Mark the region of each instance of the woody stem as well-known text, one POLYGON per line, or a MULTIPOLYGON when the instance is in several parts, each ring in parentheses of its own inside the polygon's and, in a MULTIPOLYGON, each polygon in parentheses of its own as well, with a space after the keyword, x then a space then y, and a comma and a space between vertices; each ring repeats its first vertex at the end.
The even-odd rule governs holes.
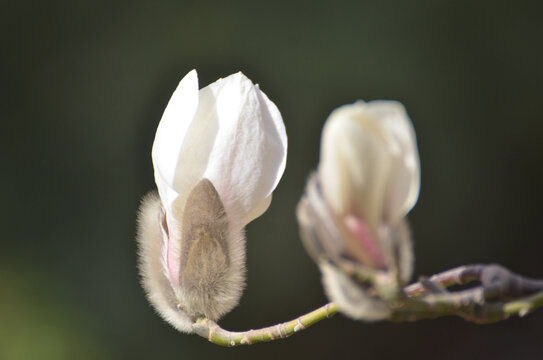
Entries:
MULTIPOLYGON (((527 278, 514 273, 500 265, 490 264, 491 265, 478 264, 463 266, 434 275, 407 286, 403 290, 404 295, 399 301, 388 303, 392 310, 389 321, 410 321, 447 316, 458 316, 475 323, 490 323, 500 321, 516 315, 523 316, 543 306, 543 280, 527 278), (465 285, 475 281, 480 282, 475 287, 449 292, 446 288, 453 285, 465 285)), ((237 332, 225 330, 212 320, 202 318, 193 323, 192 327, 195 333, 220 346, 229 346, 248 345, 260 342, 267 342, 288 337, 320 321, 331 317, 339 311, 338 305, 332 302, 293 320, 260 329, 237 332)), ((373 284, 379 286, 378 282, 373 284)))

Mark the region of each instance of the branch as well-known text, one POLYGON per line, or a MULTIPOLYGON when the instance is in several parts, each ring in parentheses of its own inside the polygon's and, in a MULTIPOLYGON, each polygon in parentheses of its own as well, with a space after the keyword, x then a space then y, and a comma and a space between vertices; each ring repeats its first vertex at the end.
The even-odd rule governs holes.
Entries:
MULTIPOLYGON (((459 267, 423 279, 404 288, 402 298, 397 302, 393 301, 389 303, 393 310, 389 320, 394 321, 412 321, 449 316, 459 316, 468 321, 480 324, 500 321, 516 315, 523 316, 543 306, 543 280, 529 278, 513 273, 501 265, 474 264, 459 267), (449 287, 455 285, 464 286, 473 282, 480 283, 470 288, 456 291, 447 291, 449 287)), ((267 342, 288 337, 320 321, 332 317, 340 310, 335 303, 330 303, 290 321, 259 329, 237 332, 225 330, 213 321, 205 318, 199 319, 191 325, 195 333, 220 346, 229 346, 248 345, 261 342, 267 342)), ((374 286, 384 286, 388 292, 389 283, 370 278, 365 274, 356 274, 364 279, 373 281, 374 286)), ((380 292, 386 294, 386 290, 380 292)))
POLYGON ((500 265, 493 264, 489 265, 476 264, 463 266, 434 275, 404 288, 404 293, 410 299, 396 310, 390 319, 396 321, 412 321, 427 318, 434 318, 453 315, 459 316, 468 321, 480 324, 500 321, 515 315, 523 316, 543 305, 543 280, 528 278, 514 273, 500 265), (481 284, 470 289, 451 292, 444 289, 453 285, 465 285, 475 281, 481 284))
POLYGON ((234 332, 223 329, 213 321, 205 318, 200 319, 193 323, 192 327, 195 333, 207 339, 213 343, 222 346, 229 346, 248 345, 260 342, 267 342, 288 337, 295 333, 305 329, 317 322, 331 317, 337 313, 338 309, 337 305, 333 303, 329 303, 311 312, 301 316, 293 320, 272 326, 259 329, 239 332, 234 332))
MULTIPOLYGON (((473 281, 479 280, 483 265, 469 265, 467 266, 461 266, 432 276, 427 280, 444 287, 449 287, 453 285, 464 285, 473 281)), ((429 289, 424 284, 423 280, 405 287, 404 292, 408 297, 411 297, 429 292, 429 289)))
POLYGON ((428 281, 442 287, 449 287, 453 285, 465 285, 474 281, 480 281, 485 291, 485 297, 488 298, 514 299, 520 297, 534 294, 543 290, 543 280, 525 277, 514 273, 502 266, 497 264, 475 264, 462 266, 434 275, 429 278, 410 285, 404 289, 404 293, 409 297, 420 295, 426 293, 431 292, 427 285, 428 281))
POLYGON ((477 288, 452 293, 442 294, 430 294, 422 299, 415 298, 405 303, 403 307, 399 308, 391 315, 390 320, 399 322, 404 321, 415 321, 423 319, 428 319, 446 316, 459 316, 468 321, 480 324, 486 324, 500 321, 516 315, 522 317, 542 306, 543 306, 543 291, 527 297, 517 300, 502 302, 494 302, 486 301, 484 297, 484 291, 482 287, 475 287, 477 288))

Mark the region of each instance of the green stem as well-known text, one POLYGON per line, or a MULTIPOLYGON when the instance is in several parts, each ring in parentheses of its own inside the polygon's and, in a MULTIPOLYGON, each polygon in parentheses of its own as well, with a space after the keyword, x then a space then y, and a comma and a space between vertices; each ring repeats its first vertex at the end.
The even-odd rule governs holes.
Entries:
POLYGON ((312 325, 324 319, 329 318, 338 312, 338 306, 334 303, 329 303, 311 312, 301 316, 293 320, 272 326, 259 329, 239 332, 230 331, 223 329, 213 321, 203 318, 196 321, 192 326, 195 333, 207 339, 211 342, 218 345, 228 347, 242 345, 248 345, 260 342, 267 342, 287 337, 307 328, 312 325))
POLYGON ((513 301, 506 303, 503 307, 503 312, 509 315, 517 315, 522 317, 540 307, 543 306, 543 291, 526 298, 522 299, 513 301))

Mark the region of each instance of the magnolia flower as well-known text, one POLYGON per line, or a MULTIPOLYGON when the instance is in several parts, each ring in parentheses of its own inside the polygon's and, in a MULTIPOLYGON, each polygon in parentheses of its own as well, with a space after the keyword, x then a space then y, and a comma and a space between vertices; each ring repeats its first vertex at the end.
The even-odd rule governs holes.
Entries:
POLYGON ((277 108, 260 89, 241 73, 230 75, 198 91, 197 73, 194 69, 185 76, 172 96, 158 127, 152 152, 158 196, 153 193, 144 198, 141 207, 138 236, 142 284, 150 301, 164 319, 180 331, 191 332, 191 325, 196 318, 204 316, 215 321, 237 305, 244 286, 245 274, 245 241, 243 229, 251 221, 264 213, 271 202, 272 192, 280 180, 286 164, 287 137, 281 115, 277 108))
POLYGON ((304 237, 310 251, 320 264, 327 295, 339 305, 342 311, 351 317, 372 320, 386 318, 390 313, 389 305, 378 296, 368 295, 368 289, 336 266, 346 260, 366 272, 371 272, 399 286, 409 279, 412 268, 412 251, 410 237, 405 216, 417 201, 420 184, 420 168, 414 130, 405 110, 400 103, 392 101, 375 101, 367 103, 360 101, 336 109, 329 117, 322 132, 321 155, 317 176, 308 183, 307 199, 301 202, 298 213, 301 225, 306 228, 317 221, 324 230, 306 231, 304 237))
POLYGON ((334 213, 344 225, 349 235, 346 239, 348 249, 353 258, 370 267, 384 269, 390 267, 392 259, 386 248, 390 233, 397 228, 402 220, 417 201, 420 185, 420 168, 414 130, 405 110, 401 103, 390 101, 376 101, 365 103, 360 101, 351 105, 345 105, 332 112, 323 130, 319 170, 324 197, 334 213))

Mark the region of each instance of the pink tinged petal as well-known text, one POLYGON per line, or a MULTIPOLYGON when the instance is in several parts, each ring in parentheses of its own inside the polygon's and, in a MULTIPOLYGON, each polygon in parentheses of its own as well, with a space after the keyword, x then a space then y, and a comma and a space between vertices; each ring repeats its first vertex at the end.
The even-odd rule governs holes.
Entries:
POLYGON ((386 269, 386 264, 382 253, 372 234, 371 230, 363 220, 355 216, 349 215, 344 218, 344 223, 350 234, 356 240, 351 252, 354 256, 360 257, 360 261, 371 267, 376 267, 382 269, 386 269))
POLYGON ((174 185, 178 161, 183 143, 190 125, 193 120, 198 108, 198 80, 196 71, 192 69, 181 81, 172 96, 165 110, 161 120, 158 126, 152 151, 152 156, 155 173, 155 179, 160 197, 167 213, 171 213, 173 203, 177 197, 178 193, 174 185))
POLYGON ((175 236, 178 232, 179 226, 176 221, 174 217, 170 216, 167 219, 168 228, 173 230, 174 234, 168 236, 166 241, 167 245, 166 252, 167 252, 166 259, 166 266, 168 277, 170 281, 173 285, 179 285, 180 258, 181 244, 179 236, 175 236))
POLYGON ((142 280, 142 284, 149 300, 164 319, 170 323, 179 330, 185 332, 192 332, 191 323, 191 319, 183 312, 179 311, 176 307, 177 301, 174 288, 172 287, 165 270, 165 246, 164 241, 167 237, 163 214, 161 207, 160 201, 155 194, 149 194, 143 199, 138 218, 138 234, 137 232, 139 258, 138 265, 142 280))

